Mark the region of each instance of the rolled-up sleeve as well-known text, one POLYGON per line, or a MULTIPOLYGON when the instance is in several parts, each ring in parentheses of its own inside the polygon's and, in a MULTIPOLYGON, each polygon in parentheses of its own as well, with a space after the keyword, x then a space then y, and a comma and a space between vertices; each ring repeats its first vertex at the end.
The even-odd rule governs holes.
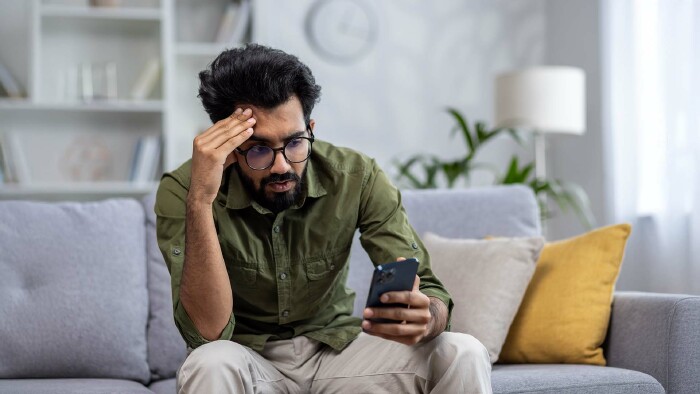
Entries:
POLYGON ((419 260, 418 276, 420 277, 420 291, 427 296, 439 298, 448 307, 448 331, 450 326, 453 303, 451 297, 441 282, 432 271, 430 263, 430 257, 421 240, 409 222, 408 217, 402 204, 400 191, 392 184, 384 172, 373 161, 363 179, 358 225, 361 233, 360 242, 375 266, 384 263, 395 261, 397 257, 415 258, 419 260))
MULTIPOLYGON (((171 276, 172 302, 175 323, 182 337, 190 348, 195 348, 209 342, 199 332, 184 308, 180 301, 180 286, 185 255, 186 198, 187 194, 187 189, 180 181, 171 175, 165 174, 161 180, 156 196, 155 206, 157 242, 171 276)), ((227 340, 231 339, 236 321, 232 312, 228 322, 218 339, 227 340)))

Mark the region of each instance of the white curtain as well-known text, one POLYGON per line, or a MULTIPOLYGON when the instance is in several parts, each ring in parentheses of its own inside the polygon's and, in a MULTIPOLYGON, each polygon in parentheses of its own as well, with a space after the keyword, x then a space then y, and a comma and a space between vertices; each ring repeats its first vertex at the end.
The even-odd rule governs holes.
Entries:
POLYGON ((631 222, 633 227, 617 289, 700 294, 700 0, 602 0, 602 16, 604 134, 606 139, 606 163, 611 172, 607 176, 611 220, 631 222))

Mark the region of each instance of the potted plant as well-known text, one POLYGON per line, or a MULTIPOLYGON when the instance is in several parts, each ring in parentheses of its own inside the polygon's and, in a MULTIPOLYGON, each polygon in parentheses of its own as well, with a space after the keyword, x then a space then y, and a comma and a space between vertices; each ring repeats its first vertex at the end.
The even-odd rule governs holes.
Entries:
POLYGON ((587 195, 579 185, 558 179, 539 179, 533 173, 534 162, 520 164, 518 155, 513 155, 505 172, 501 173, 490 164, 475 162, 475 157, 480 148, 500 134, 507 133, 520 145, 524 145, 523 140, 514 128, 497 128, 489 129, 485 122, 477 121, 471 128, 465 118, 457 109, 447 107, 446 111, 455 119, 455 125, 450 134, 452 138, 457 132, 462 136, 466 149, 464 156, 449 161, 435 155, 419 154, 409 157, 404 161, 394 160, 398 171, 398 182, 412 188, 420 189, 439 188, 441 180, 447 188, 454 188, 460 179, 469 185, 472 172, 483 169, 493 173, 495 184, 523 184, 529 186, 535 194, 539 204, 542 222, 555 216, 555 211, 548 206, 547 198, 551 198, 557 205, 561 211, 567 212, 571 209, 585 228, 592 229, 595 225, 595 219, 592 213, 587 195))

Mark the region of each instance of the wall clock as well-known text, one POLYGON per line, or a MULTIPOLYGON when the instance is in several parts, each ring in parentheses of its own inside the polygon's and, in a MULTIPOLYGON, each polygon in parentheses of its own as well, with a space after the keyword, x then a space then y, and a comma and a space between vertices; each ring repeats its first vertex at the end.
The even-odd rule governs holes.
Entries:
POLYGON ((305 28, 306 36, 313 50, 322 58, 330 62, 343 63, 352 63, 361 59, 371 51, 377 39, 378 27, 377 17, 372 7, 364 0, 317 0, 311 6, 305 18, 305 28))

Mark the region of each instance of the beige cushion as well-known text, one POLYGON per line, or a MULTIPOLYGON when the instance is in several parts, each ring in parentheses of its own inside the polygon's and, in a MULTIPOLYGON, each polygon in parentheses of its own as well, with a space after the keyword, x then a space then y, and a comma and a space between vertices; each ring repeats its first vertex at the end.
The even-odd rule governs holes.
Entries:
POLYGON ((534 271, 540 252, 544 245, 544 237, 500 238, 488 240, 466 239, 446 239, 431 233, 425 233, 424 243, 431 257, 431 264, 434 272, 443 283, 451 295, 455 304, 452 314, 451 331, 470 334, 479 340, 488 349, 492 364, 496 362, 534 271))

